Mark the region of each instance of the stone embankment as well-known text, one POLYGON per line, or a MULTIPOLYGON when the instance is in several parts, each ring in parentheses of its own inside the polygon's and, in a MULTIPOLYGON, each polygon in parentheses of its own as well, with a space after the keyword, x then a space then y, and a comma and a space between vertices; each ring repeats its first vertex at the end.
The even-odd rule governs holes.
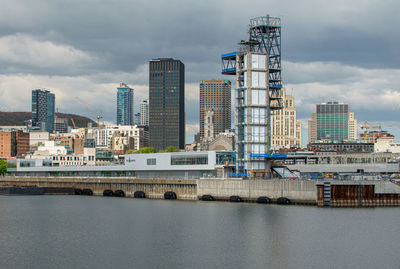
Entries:
POLYGON ((77 194, 160 199, 197 200, 211 200, 259 202, 271 202, 299 204, 307 204, 323 206, 400 206, 400 187, 390 182, 374 181, 319 181, 287 180, 283 179, 263 180, 217 179, 200 179, 194 180, 172 179, 156 179, 114 178, 101 178, 89 177, 85 178, 73 177, 1 177, 0 186, 35 187, 41 187, 57 189, 73 188, 77 194))

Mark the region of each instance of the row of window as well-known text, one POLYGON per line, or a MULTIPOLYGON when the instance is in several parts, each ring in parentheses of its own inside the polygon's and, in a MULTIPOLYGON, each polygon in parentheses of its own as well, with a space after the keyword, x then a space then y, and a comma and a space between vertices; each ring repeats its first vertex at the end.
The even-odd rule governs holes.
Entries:
POLYGON ((208 156, 201 156, 197 157, 171 157, 171 165, 204 165, 208 164, 208 156))
MULTIPOLYGON (((208 156, 203 156, 199 157, 171 157, 171 165, 203 165, 208 164, 208 156)), ((157 163, 156 158, 148 158, 147 160, 146 158, 147 165, 156 165, 157 163)))
MULTIPOLYGON (((79 161, 81 158, 78 156, 53 156, 52 158, 53 160, 62 161, 79 161)), ((88 156, 88 161, 94 161, 95 159, 95 157, 93 156, 88 156)), ((86 161, 86 157, 83 157, 83 161, 86 161)))

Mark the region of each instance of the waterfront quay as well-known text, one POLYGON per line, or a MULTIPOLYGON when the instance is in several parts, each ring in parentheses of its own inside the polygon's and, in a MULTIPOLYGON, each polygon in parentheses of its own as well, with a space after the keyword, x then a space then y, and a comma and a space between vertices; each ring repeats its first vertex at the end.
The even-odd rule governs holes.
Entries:
POLYGON ((131 178, 61 177, 2 177, 0 181, 2 186, 29 187, 36 187, 51 188, 55 190, 72 188, 79 191, 89 190, 92 195, 103 196, 109 191, 121 194, 118 196, 137 198, 139 193, 141 198, 160 199, 169 199, 166 195, 173 194, 172 199, 183 200, 202 200, 206 197, 211 200, 257 202, 262 197, 268 197, 269 202, 276 202, 281 198, 286 198, 292 204, 299 204, 338 207, 388 206, 400 206, 400 186, 388 181, 323 181, 279 179, 263 180, 217 179, 139 179, 131 178))

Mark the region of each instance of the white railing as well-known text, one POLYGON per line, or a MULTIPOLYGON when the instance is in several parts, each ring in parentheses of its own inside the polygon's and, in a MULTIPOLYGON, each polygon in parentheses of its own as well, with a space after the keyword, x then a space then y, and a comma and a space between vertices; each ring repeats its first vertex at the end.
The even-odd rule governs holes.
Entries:
POLYGON ((262 16, 264 17, 258 17, 250 20, 250 25, 251 27, 264 26, 280 26, 280 18, 274 17, 266 17, 262 16))

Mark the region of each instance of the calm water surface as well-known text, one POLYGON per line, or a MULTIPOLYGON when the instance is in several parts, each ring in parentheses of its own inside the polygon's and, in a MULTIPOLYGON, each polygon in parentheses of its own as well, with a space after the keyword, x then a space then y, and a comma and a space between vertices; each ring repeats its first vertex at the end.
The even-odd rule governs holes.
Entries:
POLYGON ((396 268, 400 268, 400 208, 338 209, 327 209, 312 207, 247 204, 235 204, 223 202, 192 202, 73 196, 0 196, 0 268, 396 268))

